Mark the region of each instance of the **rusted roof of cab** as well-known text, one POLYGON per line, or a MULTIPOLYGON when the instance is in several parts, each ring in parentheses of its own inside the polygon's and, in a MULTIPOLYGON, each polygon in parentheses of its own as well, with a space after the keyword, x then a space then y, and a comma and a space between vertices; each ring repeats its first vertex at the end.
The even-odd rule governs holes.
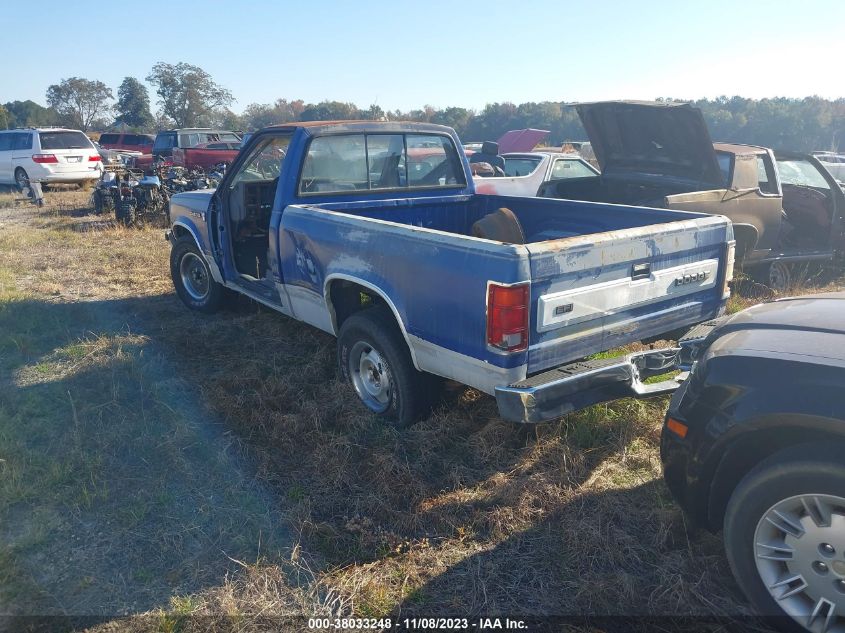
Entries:
POLYGON ((409 121, 383 121, 361 120, 337 120, 333 121, 315 121, 293 122, 269 126, 264 129, 274 129, 274 130, 303 128, 311 132, 312 130, 337 132, 338 131, 375 132, 394 131, 404 131, 411 130, 447 133, 451 132, 450 128, 440 125, 428 123, 409 121))
POLYGON ((766 148, 754 145, 720 142, 714 142, 713 145, 715 150, 739 155, 750 154, 758 154, 766 152, 766 148))

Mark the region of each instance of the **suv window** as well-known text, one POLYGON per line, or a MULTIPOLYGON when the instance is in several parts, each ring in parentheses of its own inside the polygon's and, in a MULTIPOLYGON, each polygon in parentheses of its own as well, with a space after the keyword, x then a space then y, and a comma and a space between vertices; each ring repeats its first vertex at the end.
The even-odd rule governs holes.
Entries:
POLYGON ((154 150, 163 150, 170 149, 174 147, 176 142, 176 133, 161 133, 157 135, 154 144, 154 150))
POLYGON ((0 151, 6 151, 12 149, 13 139, 14 134, 6 132, 7 133, 0 133, 0 151))
POLYGON ((110 144, 116 144, 119 139, 119 134, 108 133, 106 134, 101 134, 99 142, 101 145, 110 144))
POLYGON ((141 137, 135 134, 125 134, 123 138, 123 144, 130 145, 139 145, 141 137))
POLYGON ((465 185, 463 170, 454 145, 449 137, 433 134, 351 134, 319 137, 312 140, 303 165, 300 181, 300 193, 341 192, 365 189, 425 188, 444 186, 465 185))
POLYGON ((53 131, 49 132, 39 132, 40 144, 42 150, 74 149, 91 148, 92 146, 88 138, 82 132, 76 131, 53 131))
POLYGON ((202 133, 198 134, 198 143, 223 142, 239 143, 240 139, 235 133, 229 133, 211 132, 209 133, 202 133))
POLYGON ((17 150, 28 150, 32 149, 32 133, 28 132, 20 132, 10 136, 14 137, 12 149, 17 150))

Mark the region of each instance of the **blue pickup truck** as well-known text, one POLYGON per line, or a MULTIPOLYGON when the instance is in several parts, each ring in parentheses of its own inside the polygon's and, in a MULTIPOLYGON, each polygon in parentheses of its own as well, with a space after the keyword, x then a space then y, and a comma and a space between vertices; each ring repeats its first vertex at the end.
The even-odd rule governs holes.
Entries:
POLYGON ((620 360, 584 361, 590 355, 709 320, 723 312, 733 272, 734 241, 731 223, 724 217, 690 212, 563 200, 475 194, 469 164, 452 129, 431 124, 363 121, 298 123, 265 128, 251 137, 216 190, 185 192, 172 197, 170 211, 171 271, 177 295, 192 309, 209 312, 218 308, 228 292, 237 292, 338 337, 338 369, 367 407, 397 425, 407 425, 424 414, 444 377, 494 395, 503 418, 521 423, 549 420, 586 405, 622 396, 669 392, 677 385, 645 384, 643 379, 671 365, 660 352, 636 354, 620 360))

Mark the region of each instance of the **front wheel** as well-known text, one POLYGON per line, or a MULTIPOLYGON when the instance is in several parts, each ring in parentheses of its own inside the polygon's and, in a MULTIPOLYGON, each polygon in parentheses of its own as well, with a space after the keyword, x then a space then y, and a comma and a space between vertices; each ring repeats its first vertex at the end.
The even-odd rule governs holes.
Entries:
POLYGON ((337 360, 339 373, 351 385, 361 401, 368 409, 398 427, 406 427, 416 421, 430 409, 433 391, 436 381, 435 377, 418 371, 413 365, 407 345, 390 311, 384 306, 375 306, 352 315, 342 325, 338 338, 337 360))
POLYGON ((179 239, 174 245, 171 251, 170 264, 171 274, 175 290, 185 305, 194 310, 206 313, 215 312, 220 306, 225 296, 226 288, 214 280, 205 259, 192 238, 187 236, 179 239))
POLYGON ((756 608, 765 615, 790 616, 786 628, 821 633, 845 628, 845 466, 842 461, 844 446, 810 444, 791 448, 774 455, 753 469, 738 485, 729 502, 724 523, 724 537, 727 556, 736 579, 756 608))

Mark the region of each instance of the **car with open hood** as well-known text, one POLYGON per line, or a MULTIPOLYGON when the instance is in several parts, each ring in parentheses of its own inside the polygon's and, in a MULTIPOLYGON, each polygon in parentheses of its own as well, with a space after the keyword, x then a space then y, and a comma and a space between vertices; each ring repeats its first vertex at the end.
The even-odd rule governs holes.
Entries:
POLYGON ((687 103, 617 102, 582 103, 576 106, 602 173, 598 178, 556 180, 542 184, 538 196, 703 212, 727 216, 732 220, 737 244, 737 261, 759 274, 774 288, 781 289, 791 286, 791 263, 838 258, 845 250, 845 195, 829 172, 814 155, 776 151, 758 146, 712 142, 701 111, 687 103))

